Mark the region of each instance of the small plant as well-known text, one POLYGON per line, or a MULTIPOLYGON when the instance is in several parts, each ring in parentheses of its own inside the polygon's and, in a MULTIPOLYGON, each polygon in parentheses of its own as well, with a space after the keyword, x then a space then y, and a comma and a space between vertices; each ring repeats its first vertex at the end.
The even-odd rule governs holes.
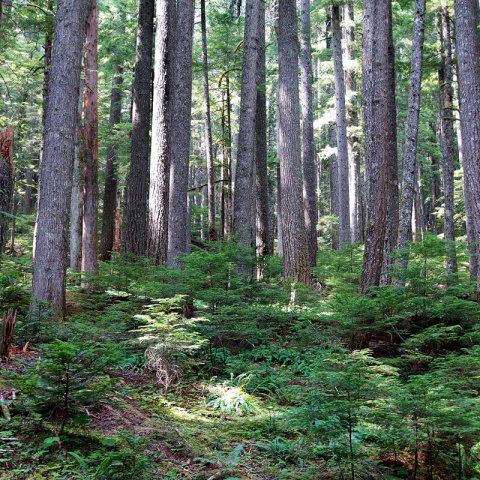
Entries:
MULTIPOLYGON (((212 465, 218 465, 219 469, 218 473, 209 478, 225 478, 230 475, 234 473, 240 461, 241 456, 243 452, 243 444, 238 444, 227 456, 222 453, 216 451, 215 458, 211 458, 199 457, 194 458, 194 461, 212 465)), ((232 480, 235 480, 235 477, 228 477, 232 480)))
POLYGON ((271 457, 275 459, 282 464, 302 464, 301 454, 303 446, 301 442, 297 442, 293 440, 287 439, 281 437, 277 437, 272 440, 266 440, 256 443, 257 447, 271 457))

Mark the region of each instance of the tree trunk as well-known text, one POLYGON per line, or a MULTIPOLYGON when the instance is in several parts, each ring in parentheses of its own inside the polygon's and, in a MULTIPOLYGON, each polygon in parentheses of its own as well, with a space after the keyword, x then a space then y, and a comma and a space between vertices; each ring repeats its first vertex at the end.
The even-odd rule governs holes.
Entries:
POLYGON ((100 259, 107 262, 111 257, 111 253, 114 249, 114 242, 115 222, 118 180, 116 171, 117 153, 117 140, 115 137, 115 131, 121 121, 122 113, 122 91, 121 87, 123 82, 123 67, 118 65, 115 67, 116 73, 112 80, 109 123, 110 131, 109 136, 113 140, 107 147, 107 159, 105 169, 105 180, 103 202, 103 210, 102 235, 100 249, 100 259))
POLYGON ((297 18, 295 0, 279 0, 278 17, 278 47, 279 81, 278 109, 279 119, 279 151, 281 175, 281 220, 283 237, 284 267, 284 276, 296 282, 311 283, 310 263, 309 258, 307 236, 303 211, 302 178, 299 99, 298 58, 297 18))
POLYGON ((252 214, 253 166, 255 140, 255 120, 257 95, 256 74, 259 43, 258 36, 258 31, 260 0, 246 0, 245 27, 244 33, 242 79, 238 142, 233 211, 234 232, 242 245, 248 247, 252 246, 252 237, 253 223, 252 214))
MULTIPOLYGON (((334 216, 339 219, 339 180, 337 156, 337 153, 332 153, 329 159, 329 176, 330 198, 330 215, 334 216)), ((339 237, 338 220, 337 220, 332 227, 332 231, 331 246, 333 250, 338 250, 339 246, 339 237)), ((330 147, 335 148, 336 146, 336 129, 334 124, 330 124, 328 127, 328 143, 330 147)))
POLYGON ((311 43, 310 0, 301 0, 300 5, 300 90, 302 125, 303 155, 303 193, 305 224, 307 232, 307 236, 310 264, 311 266, 315 266, 318 247, 317 238, 317 225, 318 219, 317 215, 316 194, 316 166, 313 121, 313 79, 312 64, 311 43))
POLYGON ((387 214, 383 262, 381 280, 381 284, 385 285, 390 283, 391 279, 390 272, 394 262, 393 254, 397 246, 398 240, 399 218, 398 164, 397 159, 397 135, 395 85, 395 64, 393 38, 392 23, 392 11, 390 4, 388 23, 389 28, 388 37, 388 52, 389 58, 388 67, 388 78, 389 82, 388 86, 387 97, 389 111, 387 132, 388 134, 389 150, 388 160, 387 214))
POLYGON ((176 18, 174 68, 172 89, 171 130, 171 163, 170 180, 168 250, 168 264, 180 267, 178 257, 187 253, 189 248, 189 220, 187 200, 188 194, 188 184, 189 164, 191 121, 192 89, 192 52, 194 17, 195 12, 194 0, 178 0, 177 5, 178 14, 176 18))
POLYGON ((85 51, 84 123, 84 140, 85 154, 84 177, 83 212, 82 261, 82 272, 93 272, 97 267, 97 221, 98 199, 98 0, 92 0, 92 7, 87 22, 87 27, 85 51))
MULTIPOLYGON (((415 184, 417 164, 416 158, 417 154, 418 131, 419 125, 420 103, 422 70, 425 23, 425 10, 426 0, 416 0, 413 30, 411 70, 410 75, 410 85, 408 105, 407 126, 405 142, 403 166, 402 193, 403 193, 400 224, 399 243, 399 249, 405 250, 409 241, 412 236, 412 215, 415 192, 415 184)), ((404 273, 407 267, 408 261, 408 253, 402 253, 400 259, 401 279, 399 280, 404 281, 404 273)))
POLYGON ((438 73, 441 96, 440 129, 440 144, 442 152, 443 165, 444 209, 444 238, 446 242, 446 270, 449 277, 457 273, 457 266, 455 242, 455 224, 454 215, 455 211, 454 192, 455 146, 453 107, 453 83, 452 50, 448 9, 442 1, 441 12, 441 20, 438 34, 441 57, 440 67, 438 73))
MULTIPOLYGON (((461 130, 462 138, 462 150, 465 173, 466 199, 469 203, 468 211, 474 231, 477 265, 480 258, 480 117, 478 113, 480 109, 480 39, 477 27, 480 19, 478 2, 474 0, 455 0, 456 38, 456 49, 458 61, 458 70, 461 130)), ((480 276, 478 276, 477 281, 479 297, 480 299, 480 276)), ((477 275, 480 275, 480 269, 477 267, 477 275)))
POLYGON ((263 2, 260 1, 259 9, 258 32, 258 52, 256 72, 257 80, 257 85, 255 135, 255 190, 256 242, 257 256, 262 257, 268 254, 269 216, 268 166, 267 161, 267 117, 266 84, 265 25, 265 8, 263 2))
POLYGON ((168 238, 168 228, 170 177, 170 164, 171 142, 175 140, 171 136, 171 108, 173 57, 176 12, 174 0, 158 0, 156 9, 157 21, 155 44, 154 87, 152 123, 152 140, 150 173, 148 254, 158 264, 167 262, 168 238))
POLYGON ((147 216, 149 180, 150 132, 151 110, 151 78, 155 0, 140 0, 138 18, 136 50, 135 75, 133 85, 132 104, 131 160, 126 182, 121 247, 121 251, 144 256, 147 252, 147 216))
POLYGON ((13 163, 13 145, 14 137, 12 127, 9 126, 0 133, 0 258, 5 248, 8 236, 8 219, 7 214, 11 214, 11 208, 14 186, 13 163))
POLYGON ((83 92, 83 83, 81 80, 78 94, 77 107, 76 127, 75 148, 75 154, 72 179, 72 188, 70 210, 70 268, 74 271, 78 272, 81 270, 82 252, 83 212, 83 196, 84 174, 84 152, 82 130, 83 92))
POLYGON ((208 196, 207 200, 208 206, 208 238, 210 242, 216 240, 215 215, 215 177, 213 147, 212 132, 210 105, 210 94, 208 72, 209 74, 206 25, 206 15, 205 0, 201 0, 201 25, 202 47, 203 78, 204 94, 205 139, 206 143, 207 177, 208 187, 207 185, 208 196))
POLYGON ((359 152, 359 140, 357 132, 358 126, 357 97, 357 78, 355 52, 355 32, 354 9, 353 3, 346 3, 343 8, 344 16, 345 58, 345 80, 347 119, 347 136, 349 168, 349 184, 350 222, 351 238, 352 242, 358 242, 363 241, 363 231, 364 227, 362 195, 360 177, 360 164, 361 160, 359 152))
POLYGON ((37 312, 40 306, 39 302, 51 302, 55 318, 61 318, 63 314, 65 299, 69 214, 75 146, 75 136, 77 121, 77 102, 79 89, 82 49, 84 39, 87 1, 71 0, 59 0, 52 53, 51 71, 45 128, 43 135, 44 153, 40 170, 40 188, 35 241, 35 256, 33 265, 32 304, 33 313, 37 312))
POLYGON ((346 114, 345 87, 341 40, 342 34, 340 23, 340 7, 335 4, 332 7, 331 20, 332 18, 332 48, 334 68, 335 90, 336 129, 337 137, 337 153, 339 196, 339 238, 340 248, 347 246, 351 241, 350 229, 349 169, 346 114))
POLYGON ((389 92, 391 88, 390 71, 390 63, 392 59, 389 53, 391 26, 391 0, 380 2, 376 0, 364 0, 363 33, 363 91, 365 135, 365 154, 367 189, 366 201, 367 213, 366 236, 364 259, 360 284, 360 291, 366 293, 372 286, 379 285, 382 268, 386 227, 389 162, 390 151, 390 111, 389 92))

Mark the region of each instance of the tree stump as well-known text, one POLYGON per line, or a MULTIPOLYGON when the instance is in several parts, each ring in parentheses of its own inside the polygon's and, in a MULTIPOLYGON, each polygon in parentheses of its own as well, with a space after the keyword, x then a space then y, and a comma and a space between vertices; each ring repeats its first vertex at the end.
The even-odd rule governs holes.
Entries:
POLYGON ((4 360, 8 359, 13 341, 13 337, 16 319, 16 310, 10 309, 2 320, 2 325, 0 343, 0 359, 4 360))

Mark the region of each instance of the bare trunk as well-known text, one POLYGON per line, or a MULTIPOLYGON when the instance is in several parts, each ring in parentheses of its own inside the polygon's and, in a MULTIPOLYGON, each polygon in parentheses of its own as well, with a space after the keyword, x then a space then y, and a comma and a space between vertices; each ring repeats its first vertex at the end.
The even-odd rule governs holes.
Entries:
MULTIPOLYGON (((480 117, 478 113, 480 109, 480 40, 477 26, 480 19, 478 2, 474 0, 455 0, 456 40, 456 48, 458 60, 458 71, 462 144, 462 150, 465 173, 466 199, 469 203, 468 213, 474 230, 475 243, 476 249, 477 275, 480 274, 478 264, 480 257, 480 143, 480 117)), ((480 275, 477 278, 478 292, 480 296, 480 275)))
POLYGON ((439 44, 441 55, 440 67, 438 71, 441 96, 440 131, 440 144, 442 152, 443 165, 444 209, 444 238, 446 242, 446 263, 447 275, 451 276, 457 272, 457 265, 455 243, 455 227, 454 212, 455 208, 454 197, 455 144, 453 109, 453 81, 452 52, 448 9, 443 2, 441 9, 441 21, 439 25, 439 44))
MULTIPOLYGON (((339 185, 338 162, 336 153, 333 153, 329 159, 329 176, 330 198, 330 214, 336 217, 337 219, 332 227, 332 234, 331 245, 333 250, 338 250, 339 246, 339 230, 338 226, 339 210, 339 185)), ((328 128, 328 140, 330 148, 336 147, 336 132, 335 125, 331 124, 328 128)))
POLYGON ((242 79, 238 142, 233 211, 234 231, 242 245, 249 247, 252 245, 253 220, 251 215, 252 207, 253 173, 255 137, 255 120, 257 93, 256 76, 258 49, 258 31, 260 0, 246 0, 244 41, 243 46, 244 52, 243 56, 242 79))
POLYGON ((7 215, 11 213, 11 206, 12 202, 14 185, 13 164, 13 140, 14 142, 13 128, 9 126, 0 133, 0 258, 5 248, 8 236, 8 219, 7 215))
POLYGON ((173 51, 175 43, 175 25, 176 17, 175 4, 173 0, 158 0, 156 9, 157 21, 155 43, 154 88, 152 122, 152 138, 150 172, 149 213, 148 226, 149 230, 148 243, 148 254, 157 264, 166 262, 168 249, 168 231, 169 213, 171 142, 175 140, 171 134, 172 98, 173 51))
POLYGON ((215 213, 215 177, 213 147, 212 132, 210 105, 210 94, 208 72, 209 72, 208 61, 206 22, 205 0, 201 0, 201 25, 202 47, 203 76, 204 94, 205 139, 206 143, 207 175, 207 185, 208 196, 207 200, 208 206, 208 239, 212 241, 216 240, 215 213))
POLYGON ((122 252, 127 252, 139 255, 145 255, 147 251, 147 218, 149 179, 150 135, 151 107, 151 80, 153 33, 153 24, 155 8, 155 0, 140 0, 139 9, 136 48, 135 76, 133 85, 132 106, 131 160, 126 182, 121 245, 122 252))
POLYGON ((194 17, 194 0, 178 0, 177 5, 178 14, 176 18, 174 68, 172 89, 171 130, 171 159, 169 209, 168 256, 168 263, 177 267, 181 266, 178 257, 189 252, 189 219, 187 202, 190 146, 192 91, 192 52, 194 17))
POLYGON ((389 149, 387 183, 388 181, 387 196, 387 213, 383 263, 381 281, 381 285, 389 284, 391 280, 390 272, 394 262, 393 254, 397 247, 398 241, 399 217, 398 165, 397 158, 397 137, 395 83, 395 66, 392 23, 391 5, 388 12, 388 24, 389 28, 388 37, 388 52, 389 58, 388 67, 388 88, 387 92, 388 112, 388 125, 387 129, 389 149))
POLYGON ((92 7, 87 22, 87 28, 85 50, 85 76, 84 99, 84 141, 85 153, 84 176, 83 212, 82 261, 82 272, 93 272, 97 267, 97 221, 98 199, 98 0, 92 0, 92 7))
POLYGON ((310 263, 309 258, 307 236, 303 209, 300 126, 298 64, 297 18, 295 0, 279 0, 278 29, 279 97, 279 135, 278 139, 281 175, 281 220, 283 236, 284 266, 284 276, 297 282, 311 283, 310 263))
POLYGON ((75 153, 72 180, 72 188, 70 210, 70 268, 74 271, 81 271, 82 251, 83 212, 83 196, 84 174, 84 152, 82 130, 83 92, 83 83, 81 80, 78 95, 78 101, 76 122, 75 153))
POLYGON ((363 91, 365 135, 365 155, 367 186, 367 196, 366 201, 367 213, 366 236, 364 259, 360 284, 360 291, 366 293, 372 286, 379 285, 383 262, 387 212, 388 181, 390 148, 390 113, 389 91, 391 87, 390 72, 390 63, 392 59, 389 53, 391 26, 391 0, 380 2, 373 0, 364 0, 363 30, 363 91))
POLYGON ((265 22, 265 9, 262 0, 259 6, 258 35, 258 52, 256 78, 257 85, 255 134, 256 138, 255 149, 255 206, 256 228, 255 227, 257 256, 262 257, 268 254, 269 212, 268 174, 267 153, 267 122, 266 87, 265 22))
POLYGON ((337 155, 338 175, 339 197, 339 238, 340 248, 347 246, 351 241, 350 229, 349 170, 346 113, 344 72, 343 64, 341 39, 342 35, 340 23, 340 7, 334 4, 331 9, 332 29, 332 48, 334 68, 335 90, 336 129, 337 139, 337 155))
POLYGON ((56 318, 62 318, 64 309, 65 299, 69 214, 75 147, 75 136, 77 121, 77 102, 79 89, 82 49, 84 38, 87 1, 71 0, 60 0, 58 4, 57 17, 52 53, 51 73, 44 133, 44 152, 40 172, 40 188, 36 230, 32 293, 33 300, 32 309, 34 313, 38 311, 41 302, 51 302, 56 318))
POLYGON ((121 121, 122 113, 122 93, 121 86, 123 82, 123 67, 116 65, 116 74, 113 78, 112 83, 109 124, 110 130, 109 136, 114 139, 107 147, 107 159, 105 169, 105 178, 103 204, 102 235, 100 249, 100 259, 104 261, 109 260, 114 247, 115 218, 117 198, 118 181, 116 169, 117 155, 117 151, 115 135, 115 131, 121 121))
MULTIPOLYGON (((415 184, 417 164, 416 158, 417 154, 418 131, 419 125, 420 102, 424 37, 425 9, 426 0, 416 0, 413 30, 411 71, 410 74, 410 86, 408 106, 407 126, 405 144, 403 166, 402 195, 403 193, 400 225, 399 240, 399 249, 404 250, 408 247, 408 242, 412 237, 412 214, 415 195, 415 184)), ((404 272, 407 267, 408 261, 408 253, 406 252, 400 256, 401 280, 403 280, 404 272)))
POLYGON ((311 45, 310 0, 301 0, 300 5, 300 90, 302 125, 303 147, 303 193, 305 224, 307 231, 307 236, 310 264, 311 266, 315 266, 318 247, 317 240, 317 225, 318 221, 316 199, 316 175, 315 152, 313 121, 313 79, 311 45))

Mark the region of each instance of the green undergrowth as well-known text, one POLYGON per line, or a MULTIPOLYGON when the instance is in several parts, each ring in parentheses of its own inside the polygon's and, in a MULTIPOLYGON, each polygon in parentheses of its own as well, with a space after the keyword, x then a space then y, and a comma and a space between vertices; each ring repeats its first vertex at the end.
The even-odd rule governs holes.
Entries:
POLYGON ((465 258, 459 250, 460 272, 455 278, 446 278, 443 262, 446 245, 432 236, 411 247, 409 267, 402 282, 397 281, 400 272, 391 271, 391 285, 377 288, 367 297, 357 294, 363 251, 356 245, 342 252, 320 251, 313 289, 282 281, 278 259, 266 259, 263 280, 255 280, 254 272, 239 273, 236 264, 253 265, 247 252, 241 252, 232 244, 214 243, 185 257, 183 271, 154 266, 146 259, 116 256, 88 280, 88 288, 81 288, 77 273, 68 276, 68 316, 63 323, 51 323, 47 309, 34 319, 28 315, 29 258, 8 259, 1 276, 2 306, 18 309, 15 344, 29 347, 25 354, 17 350, 0 375, 4 419, 0 420, 0 479, 248 479, 409 479, 472 479, 480 476, 479 339, 480 306, 473 300, 474 287, 466 275, 465 258))

